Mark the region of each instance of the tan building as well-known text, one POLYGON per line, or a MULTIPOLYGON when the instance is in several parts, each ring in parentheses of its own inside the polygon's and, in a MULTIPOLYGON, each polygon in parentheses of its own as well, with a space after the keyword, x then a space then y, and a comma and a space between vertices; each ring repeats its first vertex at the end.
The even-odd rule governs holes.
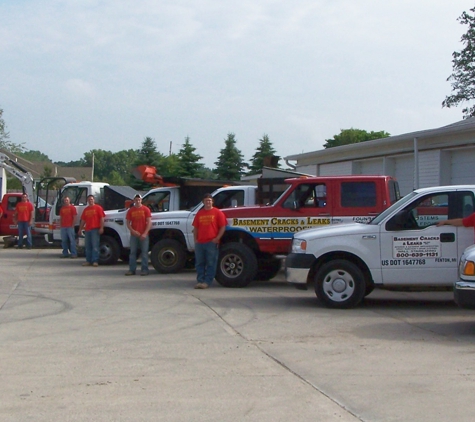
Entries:
POLYGON ((298 172, 322 176, 355 174, 356 175, 389 175, 397 178, 403 195, 420 187, 461 184, 475 184, 475 118, 469 118, 450 125, 435 129, 424 130, 356 144, 347 145, 284 157, 285 161, 298 172))

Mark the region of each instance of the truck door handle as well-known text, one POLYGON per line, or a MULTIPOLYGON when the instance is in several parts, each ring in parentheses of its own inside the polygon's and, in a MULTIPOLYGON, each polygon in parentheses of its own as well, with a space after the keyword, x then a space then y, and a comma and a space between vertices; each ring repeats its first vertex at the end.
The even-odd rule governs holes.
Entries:
POLYGON ((455 234, 453 233, 441 233, 440 236, 440 241, 443 242, 454 242, 455 240, 455 234))

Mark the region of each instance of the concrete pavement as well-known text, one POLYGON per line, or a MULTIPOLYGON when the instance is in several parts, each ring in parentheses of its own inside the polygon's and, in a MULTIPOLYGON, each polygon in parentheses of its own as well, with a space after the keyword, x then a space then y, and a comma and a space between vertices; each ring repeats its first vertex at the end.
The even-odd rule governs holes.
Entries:
POLYGON ((313 293, 298 291, 284 283, 282 274, 274 282, 260 283, 245 289, 225 289, 216 284, 207 290, 194 290, 194 272, 166 275, 124 277, 127 265, 94 268, 81 266, 82 260, 59 259, 60 251, 52 249, 0 249, 0 377, 2 388, 0 420, 5 421, 304 421, 468 421, 473 419, 475 313, 456 308, 449 293, 408 293, 374 292, 360 308, 344 311, 326 309, 317 302, 313 293))

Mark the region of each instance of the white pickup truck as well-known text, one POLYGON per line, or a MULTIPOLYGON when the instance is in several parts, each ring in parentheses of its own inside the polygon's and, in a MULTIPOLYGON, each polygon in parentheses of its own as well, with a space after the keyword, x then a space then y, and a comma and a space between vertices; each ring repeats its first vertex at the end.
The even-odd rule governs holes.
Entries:
MULTIPOLYGON (((150 234, 151 262, 155 269, 161 273, 172 273, 177 272, 184 268, 187 262, 193 256, 194 244, 192 230, 192 222, 197 212, 202 206, 202 202, 190 210, 170 211, 170 205, 178 194, 178 187, 167 188, 163 187, 150 190, 143 198, 142 203, 150 208, 152 212, 152 227, 150 234)), ((105 211, 106 216, 104 222, 104 232, 101 238, 99 263, 103 265, 115 264, 119 258, 127 261, 130 247, 130 233, 126 226, 126 209, 111 211, 105 211)), ((244 185, 222 187, 212 192, 215 207, 224 208, 256 205, 256 198, 257 186, 244 185)))
POLYGON ((438 220, 466 217, 475 210, 475 185, 424 188, 416 190, 401 199, 367 224, 351 224, 306 230, 296 233, 292 241, 291 252, 286 259, 286 280, 298 289, 306 289, 313 284, 317 297, 327 306, 337 308, 348 308, 356 306, 376 287, 392 289, 451 289, 457 277, 458 258, 467 247, 474 243, 474 229, 447 225, 435 226, 438 220))

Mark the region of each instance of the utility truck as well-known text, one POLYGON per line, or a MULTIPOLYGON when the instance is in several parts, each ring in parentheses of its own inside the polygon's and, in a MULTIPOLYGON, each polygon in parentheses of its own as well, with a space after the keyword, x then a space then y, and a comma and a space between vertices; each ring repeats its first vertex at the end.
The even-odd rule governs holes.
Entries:
POLYGON ((356 306, 375 288, 406 290, 451 290, 457 277, 458 258, 467 247, 475 242, 473 228, 445 225, 437 226, 437 221, 465 217, 473 213, 475 206, 475 185, 431 187, 415 190, 394 204, 367 224, 351 224, 299 231, 292 240, 291 252, 286 259, 286 280, 300 290, 313 287, 319 300, 331 308, 348 308, 356 306))
MULTIPOLYGON (((280 269, 282 256, 288 252, 293 234, 305 228, 356 221, 369 221, 399 198, 398 184, 395 180, 387 176, 308 177, 306 176, 284 180, 270 179, 258 179, 258 186, 236 186, 219 189, 214 194, 214 206, 221 207, 227 218, 228 225, 225 233, 221 240, 218 268, 216 278, 221 285, 228 287, 244 287, 255 279, 266 280, 275 276, 280 269), (268 195, 273 190, 278 199, 271 205, 245 206, 253 201, 245 198, 254 198, 255 204, 260 204, 258 192, 264 192, 268 195), (283 185, 287 187, 285 191, 272 188, 283 185)), ((194 246, 192 222, 201 205, 188 212, 177 212, 165 213, 152 219, 151 242, 151 263, 159 273, 173 273, 181 270, 189 260, 193 258, 194 246)), ((270 202, 268 196, 264 203, 270 202)))

